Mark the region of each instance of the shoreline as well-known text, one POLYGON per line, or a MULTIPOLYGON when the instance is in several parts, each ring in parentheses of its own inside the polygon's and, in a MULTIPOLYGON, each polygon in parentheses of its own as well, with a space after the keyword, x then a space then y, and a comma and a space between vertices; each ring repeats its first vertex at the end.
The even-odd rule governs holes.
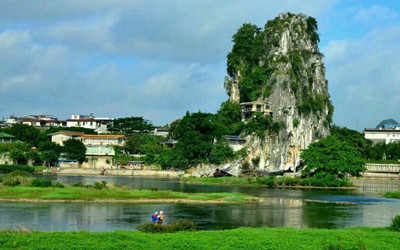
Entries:
POLYGON ((29 203, 61 203, 65 204, 72 203, 112 203, 135 204, 147 204, 170 203, 175 203, 198 204, 229 204, 236 203, 234 204, 247 203, 252 203, 257 202, 258 199, 253 198, 248 200, 239 202, 239 201, 210 200, 198 200, 176 199, 128 199, 124 200, 112 199, 96 199, 92 200, 76 199, 72 200, 64 199, 56 199, 52 200, 48 199, 28 199, 0 198, 0 203, 3 202, 29 203))
POLYGON ((62 168, 58 173, 55 168, 53 172, 44 172, 39 174, 49 174, 72 175, 82 175, 101 176, 105 177, 110 176, 134 176, 161 177, 174 178, 178 178, 183 175, 184 175, 184 171, 176 171, 154 170, 123 170, 111 169, 107 169, 108 175, 101 175, 101 170, 97 169, 93 170, 94 169, 72 168, 62 168))

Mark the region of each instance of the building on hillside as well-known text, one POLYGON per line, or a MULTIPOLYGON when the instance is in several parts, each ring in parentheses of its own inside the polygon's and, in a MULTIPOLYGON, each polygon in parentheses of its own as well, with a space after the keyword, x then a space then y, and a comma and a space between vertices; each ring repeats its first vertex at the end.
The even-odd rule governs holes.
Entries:
POLYGON ((368 128, 364 129, 363 133, 365 138, 370 140, 375 144, 380 142, 384 142, 385 144, 393 142, 400 142, 400 124, 384 124, 382 127, 378 128, 368 128))
POLYGON ((0 132, 0 143, 12 143, 16 141, 16 138, 12 135, 6 133, 0 132))
POLYGON ((235 152, 243 148, 244 147, 246 143, 246 139, 241 138, 238 136, 228 135, 225 137, 228 143, 228 144, 235 152))
POLYGON ((22 117, 18 117, 12 116, 8 117, 6 123, 8 126, 12 126, 13 124, 20 123, 36 127, 40 129, 44 129, 54 127, 59 127, 66 126, 66 122, 61 120, 59 120, 55 117, 50 115, 45 115, 41 114, 39 115, 23 115, 22 117))
POLYGON ((124 146, 125 144, 125 136, 123 135, 111 135, 107 134, 101 135, 94 135, 84 134, 82 137, 82 141, 85 146, 113 146, 111 145, 124 146))
POLYGON ((88 158, 88 162, 83 164, 83 168, 84 167, 95 169, 100 169, 106 166, 111 167, 112 160, 115 155, 114 145, 119 146, 125 146, 125 135, 88 135, 84 134, 82 137, 82 141, 86 148, 86 157, 88 158))
POLYGON ((98 133, 102 134, 108 132, 107 128, 108 124, 113 120, 110 118, 105 118, 95 117, 92 115, 72 115, 71 118, 66 120, 66 126, 69 127, 81 127, 89 129, 93 129, 98 133))
POLYGON ((267 114, 272 116, 273 114, 270 103, 265 101, 254 101, 252 102, 246 102, 240 103, 241 109, 241 119, 244 120, 253 116, 251 115, 256 112, 262 113, 263 115, 267 114))
POLYGON ((168 136, 169 132, 169 128, 167 127, 156 127, 152 133, 152 134, 160 136, 164 136, 164 137, 168 136))
POLYGON ((64 145, 64 141, 66 141, 70 139, 74 139, 81 140, 81 139, 84 134, 83 132, 67 131, 60 131, 58 132, 57 132, 49 134, 50 137, 51 135, 51 141, 63 146, 64 145))

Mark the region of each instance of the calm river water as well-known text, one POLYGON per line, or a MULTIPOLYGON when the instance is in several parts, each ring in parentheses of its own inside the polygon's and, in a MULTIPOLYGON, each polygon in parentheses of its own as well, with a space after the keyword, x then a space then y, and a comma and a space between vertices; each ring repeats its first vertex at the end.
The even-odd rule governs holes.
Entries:
POLYGON ((345 191, 272 189, 249 187, 199 185, 179 183, 179 179, 164 178, 101 176, 84 176, 48 175, 42 177, 69 184, 80 182, 86 184, 104 180, 115 185, 128 185, 136 189, 156 188, 160 190, 171 190, 183 192, 239 192, 267 198, 261 204, 140 204, 136 205, 128 204, 51 204, 0 203, 0 229, 12 228, 17 229, 21 227, 44 231, 62 231, 81 230, 96 231, 135 230, 138 224, 149 222, 153 212, 163 210, 165 215, 165 223, 183 219, 194 220, 199 229, 224 229, 248 226, 253 227, 265 226, 274 227, 289 226, 299 228, 340 228, 360 226, 370 226, 377 227, 389 225, 393 217, 400 213, 400 201, 381 198, 380 194, 389 191, 400 190, 400 180, 354 180, 357 190, 345 191), (358 205, 345 205, 311 202, 307 200, 354 202, 358 205))

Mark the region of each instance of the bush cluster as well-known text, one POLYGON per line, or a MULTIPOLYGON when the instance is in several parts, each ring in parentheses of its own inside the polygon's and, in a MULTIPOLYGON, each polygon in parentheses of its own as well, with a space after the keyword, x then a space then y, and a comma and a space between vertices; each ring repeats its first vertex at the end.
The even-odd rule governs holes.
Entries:
POLYGON ((391 228, 395 230, 396 231, 400 231, 400 214, 396 216, 392 219, 392 223, 391 228))
POLYGON ((52 186, 52 181, 50 180, 38 179, 34 179, 33 181, 32 179, 31 185, 34 187, 48 187, 52 186))
POLYGON ((9 173, 17 170, 26 172, 31 173, 33 173, 35 169, 32 167, 25 165, 16 165, 0 164, 0 172, 7 173, 9 173))
POLYGON ((346 179, 337 179, 328 177, 324 178, 308 177, 309 178, 291 177, 286 177, 278 178, 274 176, 270 176, 266 177, 256 177, 256 183, 261 185, 265 185, 269 187, 288 186, 305 186, 328 187, 341 187, 350 186, 353 184, 346 179))
POLYGON ((180 221, 174 222, 168 225, 163 225, 159 224, 149 223, 142 224, 137 227, 138 231, 144 232, 147 233, 172 233, 180 231, 195 231, 196 229, 195 223, 192 221, 187 220, 184 220, 180 221))
POLYGON ((106 181, 103 181, 99 182, 95 182, 92 184, 83 185, 83 184, 79 182, 80 183, 77 183, 73 184, 73 187, 80 187, 93 188, 101 190, 101 189, 106 188, 107 184, 107 182, 106 181))

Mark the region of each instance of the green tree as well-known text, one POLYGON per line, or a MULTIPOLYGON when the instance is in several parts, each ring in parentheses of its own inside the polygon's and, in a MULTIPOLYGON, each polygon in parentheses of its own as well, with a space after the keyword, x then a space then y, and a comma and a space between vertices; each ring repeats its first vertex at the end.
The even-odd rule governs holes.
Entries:
POLYGON ((235 155, 231 147, 228 146, 226 142, 223 141, 221 141, 216 144, 216 146, 215 144, 210 154, 209 161, 214 164, 221 164, 229 160, 233 159, 234 155, 235 155))
POLYGON ((26 165, 28 160, 25 154, 22 150, 18 149, 12 149, 9 156, 11 160, 12 160, 14 164, 21 165, 26 165))
POLYGON ((14 124, 10 127, 2 129, 3 132, 13 135, 18 139, 24 142, 28 142, 31 146, 35 146, 37 147, 40 142, 48 140, 48 139, 45 134, 40 132, 40 130, 32 126, 20 123, 15 123, 17 124, 14 124))
POLYGON ((75 139, 68 139, 68 140, 64 142, 63 151, 68 159, 72 159, 76 160, 80 163, 82 163, 84 162, 86 158, 85 156, 86 152, 86 148, 84 144, 80 141, 75 139))
POLYGON ((47 167, 53 166, 55 165, 57 161, 59 156, 52 150, 49 150, 45 151, 41 151, 40 153, 40 157, 41 161, 43 161, 47 167))
POLYGON ((40 151, 50 151, 50 150, 55 152, 58 156, 62 153, 63 149, 64 148, 60 145, 54 142, 49 141, 45 141, 40 143, 38 149, 40 151))
POLYGON ((124 117, 126 118, 122 118, 114 119, 108 129, 111 132, 115 132, 128 134, 135 133, 147 133, 151 132, 154 128, 154 127, 151 122, 143 119, 143 117, 124 117))
POLYGON ((352 146, 358 150, 363 158, 368 158, 368 156, 372 143, 372 141, 365 139, 364 135, 361 133, 357 131, 349 129, 345 127, 341 127, 334 125, 333 125, 331 130, 332 134, 333 135, 337 138, 342 141, 345 141, 352 146))
POLYGON ((228 101, 222 103, 220 108, 217 113, 217 121, 223 126, 225 130, 225 134, 238 135, 242 132, 244 125, 244 124, 241 120, 241 108, 239 104, 228 100, 228 101))
POLYGON ((42 164, 43 163, 41 158, 40 157, 39 153, 36 151, 30 150, 32 151, 29 151, 26 155, 26 157, 30 160, 31 160, 33 166, 41 166, 42 164))
POLYGON ((309 177, 313 176, 317 178, 343 179, 348 175, 355 176, 359 176, 361 172, 365 171, 364 161, 361 156, 358 150, 345 141, 341 140, 335 136, 329 136, 315 143, 313 143, 306 149, 301 152, 301 158, 304 162, 304 168, 302 171, 302 177, 309 177))

